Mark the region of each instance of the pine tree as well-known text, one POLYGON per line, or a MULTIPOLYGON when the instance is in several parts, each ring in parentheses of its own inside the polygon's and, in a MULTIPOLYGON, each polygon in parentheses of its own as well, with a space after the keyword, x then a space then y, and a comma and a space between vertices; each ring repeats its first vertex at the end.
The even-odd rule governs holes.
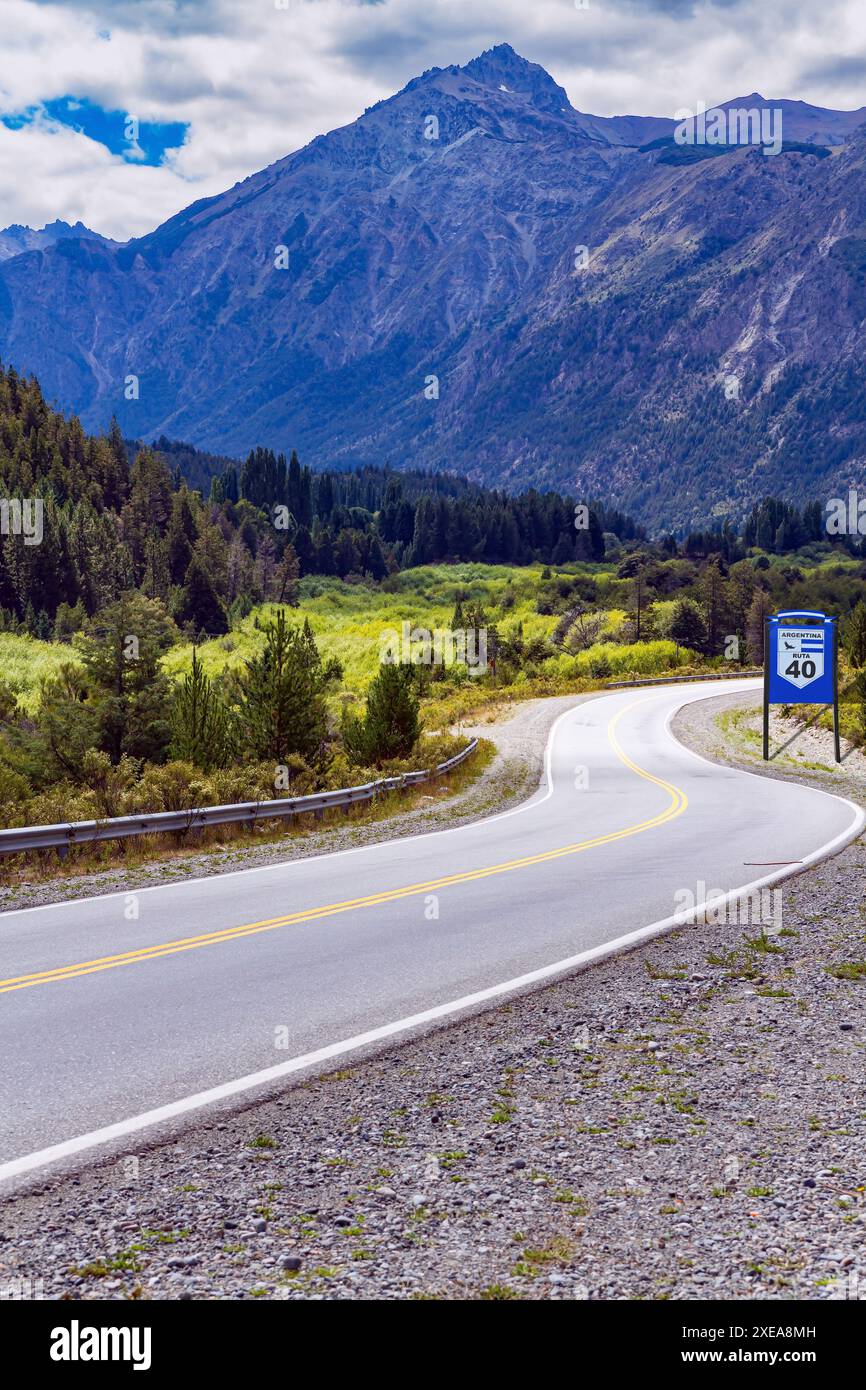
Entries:
POLYGON ((357 533, 344 527, 339 531, 334 549, 334 561, 337 573, 342 578, 358 572, 361 563, 359 550, 356 540, 357 533))
POLYGON ((272 534, 268 532, 262 538, 257 548, 253 574, 255 594, 259 600, 268 601, 275 597, 275 586, 277 582, 277 558, 276 545, 272 534))
POLYGON ((299 587, 298 583, 300 568, 297 554, 291 542, 287 542, 277 571, 276 582, 276 587, 278 591, 277 602, 294 606, 298 605, 299 587))
POLYGON ((209 635, 225 633, 228 629, 227 619, 207 570, 198 554, 193 554, 185 577, 183 592, 176 614, 177 621, 181 624, 190 624, 196 634, 204 632, 209 635))
POLYGON ((315 548, 315 564, 316 572, 328 575, 335 573, 335 567, 332 532, 328 526, 320 527, 317 522, 313 535, 313 541, 315 548))
POLYGON ((755 591, 748 613, 746 628, 746 638, 749 660, 756 666, 762 666, 764 661, 764 638, 765 618, 772 610, 770 598, 767 592, 760 588, 755 591))
POLYGON ((563 528, 552 551, 552 563, 556 566, 567 564, 574 556, 574 543, 571 532, 563 528))
POLYGON ((388 575, 388 566, 377 535, 373 532, 369 539, 369 543, 365 563, 365 569, 377 583, 388 575))
POLYGON ((99 745, 117 764, 123 755, 160 761, 170 738, 169 710, 170 698, 169 684, 159 660, 178 634, 161 604, 134 591, 124 594, 118 602, 101 611, 89 623, 84 637, 77 640, 88 682, 88 703, 96 715, 99 745))
MULTIPOLYGON (((402 494, 402 483, 397 479, 391 479, 387 484, 378 518, 379 533, 384 541, 389 542, 405 539, 400 533, 400 510, 403 499, 402 494)), ((319 488, 319 511, 321 512, 322 483, 327 475, 323 475, 319 488)))
POLYGON ((429 563, 435 556, 436 525, 435 506, 430 497, 421 496, 415 514, 415 524, 412 545, 412 565, 422 565, 429 563))
POLYGON ((230 720, 228 710, 217 689, 205 674, 197 651, 194 647, 191 668, 174 691, 171 714, 172 739, 169 752, 172 758, 190 762, 206 771, 226 765, 231 755, 230 720))
POLYGON ((103 497, 107 507, 119 510, 128 495, 130 482, 129 473, 129 459, 124 439, 116 418, 112 416, 107 442, 109 447, 112 463, 102 478, 103 497))
POLYGON ((717 558, 712 558, 707 565, 701 586, 701 590, 704 606, 706 633, 706 649, 709 656, 718 655, 719 640, 726 614, 725 578, 722 572, 717 558))
POLYGON ((415 672, 409 663, 384 663, 368 689, 364 719, 346 713, 343 726, 343 740, 350 758, 358 766, 380 765, 387 760, 409 756, 417 744, 421 731, 418 697, 415 690, 415 672))
POLYGON ((137 456, 131 472, 131 486, 129 500, 123 509, 123 525, 124 539, 133 559, 136 582, 140 582, 146 565, 146 542, 148 535, 155 531, 163 535, 172 511, 172 485, 170 472, 163 461, 150 449, 142 449, 137 456))
POLYGON ((299 570, 301 575, 311 574, 315 569, 316 555, 315 547, 308 527, 302 525, 298 530, 293 543, 299 563, 299 570))
POLYGON ((324 473, 319 478, 316 496, 316 514, 324 524, 329 522, 334 506, 335 499, 334 494, 333 482, 330 474, 324 473))
POLYGON ((640 641, 648 635, 647 630, 651 625, 647 612, 650 606, 650 600, 648 596, 648 587, 644 560, 642 556, 635 557, 636 564, 632 588, 632 601, 629 613, 634 625, 634 641, 640 641))
POLYGON ((819 501, 811 501, 803 508, 803 530, 808 541, 819 541, 826 538, 824 511, 819 501))
POLYGON ((98 708, 88 701, 88 681, 80 665, 63 663, 54 674, 42 683, 36 719, 38 732, 37 748, 41 751, 46 767, 52 774, 78 782, 82 779, 84 761, 88 752, 98 744, 100 737, 98 708))
POLYGON ((208 522, 202 525, 195 543, 194 550, 209 578, 217 596, 222 602, 227 592, 229 548, 220 525, 208 522))
MULTIPOLYGON (((287 497, 289 509, 300 525, 309 525, 312 520, 312 480, 309 468, 301 469, 296 452, 293 451, 289 462, 286 481, 287 497)), ((319 485, 319 497, 322 498, 322 483, 319 485)), ((281 496, 273 500, 285 500, 281 496)))
POLYGON ((168 557, 168 547, 165 539, 155 533, 148 536, 145 547, 145 570, 142 578, 141 589, 147 596, 165 601, 168 597, 171 581, 168 557))
POLYGON ((167 535, 167 549, 171 583, 177 585, 182 584, 188 568, 196 538, 196 528, 189 493, 185 486, 173 497, 172 512, 167 535))
POLYGON ((313 766, 323 764, 328 728, 327 711, 324 695, 327 679, 308 621, 301 627, 288 625, 284 609, 279 609, 275 620, 264 624, 265 650, 247 663, 240 677, 240 699, 239 716, 243 745, 254 758, 284 763, 289 755, 298 754, 313 766))

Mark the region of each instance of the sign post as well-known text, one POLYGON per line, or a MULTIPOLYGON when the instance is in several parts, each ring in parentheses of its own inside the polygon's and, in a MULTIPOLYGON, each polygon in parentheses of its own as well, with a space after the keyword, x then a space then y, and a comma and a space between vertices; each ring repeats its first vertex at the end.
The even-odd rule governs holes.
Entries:
POLYGON ((770 686, 770 618, 765 616, 764 623, 764 667, 763 690, 763 760, 767 761, 769 757, 769 708, 770 700, 769 696, 770 686))
POLYGON ((833 706, 835 762, 841 762, 838 689, 838 627, 835 618, 809 610, 788 610, 765 618, 764 660, 763 759, 769 759, 769 708, 771 704, 824 704, 833 706))

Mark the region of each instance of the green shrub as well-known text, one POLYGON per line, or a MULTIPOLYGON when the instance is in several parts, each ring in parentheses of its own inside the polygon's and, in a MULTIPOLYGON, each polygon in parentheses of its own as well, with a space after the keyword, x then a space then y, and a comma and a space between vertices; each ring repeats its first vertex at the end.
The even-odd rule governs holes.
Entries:
POLYGON ((30 789, 27 779, 0 763, 0 823, 5 828, 21 823, 18 817, 18 809, 26 806, 30 796, 30 789))
POLYGON ((172 761, 159 766, 150 766, 126 797, 126 814, 185 810, 213 803, 213 786, 209 779, 191 763, 180 761, 172 761))

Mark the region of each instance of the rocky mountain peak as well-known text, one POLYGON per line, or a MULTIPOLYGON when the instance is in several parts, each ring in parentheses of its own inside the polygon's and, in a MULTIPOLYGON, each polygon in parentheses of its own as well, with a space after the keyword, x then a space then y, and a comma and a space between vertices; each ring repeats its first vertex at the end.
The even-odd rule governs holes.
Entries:
MULTIPOLYGON (((680 146, 670 117, 581 115, 545 69, 502 43, 464 64, 430 70, 356 119, 217 196, 196 202, 151 233, 124 246, 87 240, 83 228, 0 235, 0 359, 38 374, 49 397, 76 411, 88 429, 105 429, 114 414, 129 437, 169 436, 239 457, 256 445, 296 449, 313 468, 369 464, 457 469, 499 487, 551 486, 608 499, 652 525, 688 529, 773 493, 802 502, 860 479, 866 454, 866 430, 857 407, 866 390, 861 348, 866 320, 866 148, 857 130, 866 115, 783 101, 784 145, 777 158, 754 158, 736 148, 680 146), (141 396, 128 402, 123 385, 131 372, 142 379, 141 396)), ((763 107, 769 100, 754 92, 724 106, 763 107)))
POLYGON ((481 85, 527 98, 538 109, 559 111, 571 109, 567 94, 543 67, 522 57, 507 43, 502 43, 484 52, 458 70, 481 85))
POLYGON ((101 235, 87 227, 79 220, 73 225, 61 219, 57 219, 38 229, 22 224, 13 224, 0 230, 0 261, 7 260, 25 251, 42 250, 59 241, 75 238, 87 240, 106 241, 101 235))

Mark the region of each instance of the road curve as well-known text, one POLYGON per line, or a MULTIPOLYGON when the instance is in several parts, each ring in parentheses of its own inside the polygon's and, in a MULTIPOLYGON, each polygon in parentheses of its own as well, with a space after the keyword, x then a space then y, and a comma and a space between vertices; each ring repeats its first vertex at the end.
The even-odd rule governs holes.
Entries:
POLYGON ((462 827, 294 862, 6 914, 0 918, 0 1179, 10 1179, 187 1110, 322 1061, 573 966, 658 929, 682 906, 674 894, 700 885, 727 892, 782 876, 852 838, 864 824, 860 808, 828 793, 711 764, 679 745, 668 728, 671 715, 684 703, 745 688, 734 682, 609 692, 564 712, 550 733, 543 787, 519 809, 462 827))

